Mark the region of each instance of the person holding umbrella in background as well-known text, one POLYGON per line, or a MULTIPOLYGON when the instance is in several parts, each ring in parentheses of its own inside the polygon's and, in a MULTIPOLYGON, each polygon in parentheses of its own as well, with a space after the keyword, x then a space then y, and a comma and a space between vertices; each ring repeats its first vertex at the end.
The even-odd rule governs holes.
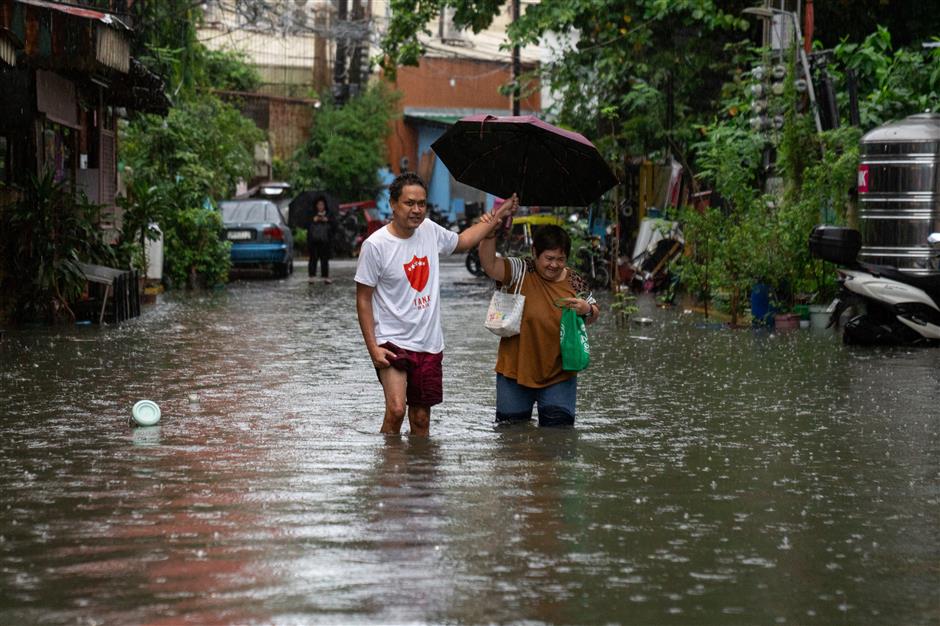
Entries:
POLYGON ((422 179, 413 173, 403 173, 389 185, 389 199, 392 212, 391 222, 374 233, 364 241, 358 259, 355 280, 357 284, 356 305, 361 333, 384 392, 385 412, 380 433, 399 434, 407 412, 411 435, 425 436, 429 434, 431 407, 443 401, 442 368, 444 341, 441 322, 438 256, 468 251, 497 229, 503 219, 512 215, 517 207, 516 195, 504 202, 482 221, 457 234, 427 219, 427 188, 422 179))
POLYGON ((329 259, 331 255, 332 240, 335 229, 335 219, 328 208, 326 199, 322 196, 316 198, 310 223, 307 230, 307 246, 309 259, 308 264, 308 282, 313 283, 316 279, 316 269, 319 260, 321 270, 321 277, 326 284, 331 284, 333 280, 329 279, 329 259))

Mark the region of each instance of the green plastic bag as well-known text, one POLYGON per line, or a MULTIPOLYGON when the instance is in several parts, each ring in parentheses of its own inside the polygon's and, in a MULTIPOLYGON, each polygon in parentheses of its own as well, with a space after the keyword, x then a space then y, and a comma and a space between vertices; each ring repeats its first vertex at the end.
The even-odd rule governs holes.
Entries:
POLYGON ((562 360, 562 369, 566 371, 581 371, 589 365, 590 355, 589 344, 585 324, 583 320, 574 309, 566 308, 562 312, 560 328, 560 348, 562 360))

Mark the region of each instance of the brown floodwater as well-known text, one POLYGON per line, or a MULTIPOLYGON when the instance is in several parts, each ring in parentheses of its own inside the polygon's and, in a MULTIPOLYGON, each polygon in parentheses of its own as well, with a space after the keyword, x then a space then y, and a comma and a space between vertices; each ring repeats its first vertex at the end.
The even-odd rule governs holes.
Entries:
POLYGON ((731 331, 704 324, 697 315, 640 302, 645 323, 618 327, 609 315, 592 327, 592 366, 579 377, 578 421, 574 430, 540 430, 532 424, 506 428, 493 426, 495 338, 481 327, 490 285, 468 275, 460 257, 444 267, 445 403, 433 411, 430 440, 378 435, 384 401, 355 322, 353 262, 333 261, 334 285, 308 285, 303 270, 282 282, 243 275, 219 292, 165 295, 139 318, 117 326, 7 329, 0 350, 0 624, 696 624, 938 624, 940 614, 940 349, 849 349, 828 331, 731 331), (159 426, 132 429, 127 422, 133 404, 144 397, 160 404, 163 416, 159 426))

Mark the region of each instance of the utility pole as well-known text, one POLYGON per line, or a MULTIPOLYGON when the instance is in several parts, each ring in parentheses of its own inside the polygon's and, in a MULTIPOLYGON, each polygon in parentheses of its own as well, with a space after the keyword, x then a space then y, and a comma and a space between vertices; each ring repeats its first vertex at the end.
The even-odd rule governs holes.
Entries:
POLYGON ((347 5, 347 0, 337 0, 337 26, 342 29, 336 41, 336 50, 334 64, 333 89, 333 95, 335 103, 340 106, 345 103, 348 93, 346 60, 347 52, 347 41, 344 33, 348 32, 348 24, 346 24, 348 16, 347 5))
POLYGON ((326 33, 329 25, 328 20, 328 11, 322 7, 316 9, 315 17, 314 40, 314 56, 313 79, 314 90, 319 94, 325 87, 329 85, 329 75, 327 37, 326 33))
MULTIPOLYGON (((352 44, 352 48, 349 71, 349 80, 348 80, 350 92, 348 95, 353 96, 357 95, 361 89, 362 75, 362 55, 363 41, 358 35, 352 44)), ((362 0, 352 0, 352 20, 358 27, 362 22, 364 18, 364 14, 362 0)), ((357 27, 356 33, 360 32, 357 27)))
MULTIPOLYGON (((512 104, 512 115, 516 116, 520 116, 520 101, 521 97, 520 78, 521 72, 520 49, 518 45, 513 45, 512 50, 512 94, 511 98, 512 104)), ((520 15, 520 0, 512 0, 512 19, 513 23, 517 22, 520 15)))

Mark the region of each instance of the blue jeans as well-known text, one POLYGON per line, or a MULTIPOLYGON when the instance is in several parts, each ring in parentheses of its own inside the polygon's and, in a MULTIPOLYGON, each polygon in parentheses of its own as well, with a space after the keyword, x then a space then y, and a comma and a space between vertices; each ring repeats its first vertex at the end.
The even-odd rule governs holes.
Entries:
POLYGON ((496 422, 507 422, 525 421, 531 419, 533 405, 538 403, 538 412, 539 426, 570 426, 574 425, 577 387, 577 376, 544 388, 533 388, 522 386, 512 379, 497 373, 496 422))

